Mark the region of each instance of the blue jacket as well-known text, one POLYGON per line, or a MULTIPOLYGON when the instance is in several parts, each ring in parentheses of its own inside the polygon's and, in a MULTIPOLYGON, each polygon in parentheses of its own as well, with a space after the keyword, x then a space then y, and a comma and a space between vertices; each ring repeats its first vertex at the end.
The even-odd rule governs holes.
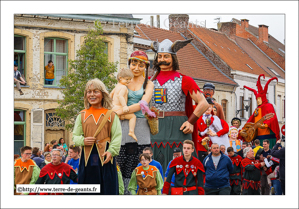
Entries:
POLYGON ((211 153, 204 159, 203 163, 205 170, 205 176, 206 174, 205 181, 205 187, 215 189, 219 188, 228 187, 230 186, 230 175, 233 171, 233 165, 229 157, 225 155, 220 151, 221 155, 218 165, 216 170, 212 159, 212 153, 211 153))
MULTIPOLYGON (((171 160, 168 165, 167 168, 167 169, 165 173, 165 177, 167 177, 170 169, 169 167, 172 161, 173 160, 171 160)), ((173 174, 171 181, 171 186, 174 186, 175 178, 175 174, 173 174)))
POLYGON ((34 160, 38 167, 40 167, 42 162, 44 161, 44 159, 36 155, 32 154, 31 159, 34 160))

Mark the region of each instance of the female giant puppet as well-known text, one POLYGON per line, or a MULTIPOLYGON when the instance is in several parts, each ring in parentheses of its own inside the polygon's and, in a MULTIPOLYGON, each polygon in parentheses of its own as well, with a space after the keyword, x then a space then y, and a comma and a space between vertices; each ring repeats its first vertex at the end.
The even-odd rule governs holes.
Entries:
POLYGON ((244 88, 246 88, 251 91, 254 92, 257 102, 258 107, 256 108, 254 112, 250 117, 247 122, 251 122, 255 123, 261 119, 264 116, 269 113, 275 113, 274 117, 270 119, 263 122, 263 127, 257 129, 257 135, 256 139, 259 139, 261 143, 260 144, 262 145, 264 139, 268 139, 270 142, 270 150, 276 143, 276 141, 280 139, 280 132, 279 125, 275 111, 272 104, 268 102, 266 95, 267 94, 268 86, 271 81, 275 79, 278 81, 279 80, 275 77, 274 77, 268 80, 263 90, 260 80, 260 76, 265 78, 264 74, 260 74, 262 75, 259 75, 258 80, 256 85, 258 89, 258 92, 254 89, 244 86, 244 88))
POLYGON ((130 84, 127 85, 128 91, 129 91, 127 105, 130 111, 125 114, 134 113, 137 117, 136 121, 135 132, 138 142, 135 141, 132 137, 128 136, 129 130, 129 124, 128 120, 121 120, 125 118, 120 115, 122 131, 122 139, 120 152, 118 158, 117 156, 117 161, 120 167, 122 174, 125 190, 125 194, 131 194, 128 190, 128 185, 133 171, 139 163, 139 155, 145 147, 149 147, 151 143, 150 138, 150 131, 149 126, 147 120, 142 113, 140 103, 148 103, 150 102, 154 86, 152 82, 148 78, 148 71, 149 63, 148 58, 145 52, 141 51, 134 51, 131 55, 128 62, 130 69, 134 76, 130 84))
POLYGON ((160 162, 164 170, 166 170, 167 165, 172 158, 174 146, 182 148, 182 142, 187 139, 195 141, 194 142, 197 153, 197 131, 192 131, 197 129, 196 122, 201 115, 206 111, 209 106, 196 83, 193 79, 178 72, 179 68, 179 64, 176 54, 178 50, 190 43, 192 39, 184 41, 175 41, 174 43, 167 39, 164 39, 161 43, 153 42, 151 46, 152 50, 156 52, 156 57, 154 61, 154 69, 156 72, 152 79, 154 84, 154 88, 151 101, 151 105, 160 110, 159 121, 159 134, 150 136, 154 154, 154 159, 160 162), (193 112, 192 99, 198 104, 193 112))

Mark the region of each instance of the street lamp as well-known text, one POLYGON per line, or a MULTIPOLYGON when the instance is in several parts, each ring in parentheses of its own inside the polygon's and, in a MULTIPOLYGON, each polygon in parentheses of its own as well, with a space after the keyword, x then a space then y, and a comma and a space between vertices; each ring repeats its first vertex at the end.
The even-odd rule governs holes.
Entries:
POLYGON ((155 54, 157 54, 152 50, 150 49, 145 51, 148 57, 148 59, 150 62, 150 68, 151 70, 153 66, 153 62, 155 58, 155 54))
POLYGON ((243 104, 245 108, 246 109, 241 109, 236 111, 236 117, 238 115, 240 111, 245 110, 247 112, 248 112, 250 105, 250 100, 243 100, 243 104))

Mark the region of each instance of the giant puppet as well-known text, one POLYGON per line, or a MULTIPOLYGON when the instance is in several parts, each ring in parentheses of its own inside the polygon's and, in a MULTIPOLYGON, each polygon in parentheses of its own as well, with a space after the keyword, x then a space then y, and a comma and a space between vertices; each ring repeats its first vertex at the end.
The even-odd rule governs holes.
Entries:
POLYGON ((139 156, 144 148, 151 146, 150 137, 150 130, 148 122, 143 113, 145 113, 143 108, 150 102, 154 86, 152 82, 148 78, 148 71, 150 63, 147 56, 145 52, 141 51, 134 51, 129 58, 128 63, 130 69, 134 76, 130 83, 127 86, 128 92, 128 96, 127 105, 130 111, 125 113, 126 114, 134 113, 136 117, 135 135, 138 140, 137 143, 129 134, 129 120, 122 120, 126 118, 122 113, 118 114, 121 120, 122 138, 120 152, 117 157, 117 161, 119 165, 121 171, 124 184, 125 190, 124 194, 128 195, 131 194, 128 189, 129 182, 131 178, 131 175, 134 170, 139 162, 139 156))
MULTIPOLYGON (((266 118, 266 115, 273 114, 275 115, 272 118, 264 120, 262 124, 258 126, 257 130, 256 131, 256 138, 252 140, 259 139, 261 143, 259 144, 262 144, 264 139, 268 139, 270 142, 270 148, 272 148, 276 143, 276 141, 280 139, 280 132, 279 125, 275 111, 273 105, 270 103, 268 103, 267 96, 266 98, 269 83, 273 80, 275 79, 278 81, 277 77, 274 77, 268 80, 263 90, 260 80, 261 76, 265 78, 264 74, 260 74, 262 75, 259 75, 258 80, 256 85, 258 89, 258 92, 254 89, 244 86, 244 88, 246 88, 251 91, 254 92, 257 102, 258 107, 255 109, 253 113, 248 120, 247 123, 256 123, 263 120, 263 117, 266 118)), ((244 136, 246 136, 241 132, 245 132, 243 131, 247 126, 245 123, 243 130, 239 133, 244 136)))
POLYGON ((84 95, 84 105, 86 109, 82 110, 77 116, 73 132, 73 140, 76 146, 82 146, 82 152, 79 165, 78 176, 78 184, 101 184, 101 193, 94 193, 100 195, 115 195, 119 194, 118 176, 115 158, 119 153, 122 136, 121 128, 119 118, 112 110, 112 100, 109 96, 109 94, 103 82, 96 78, 88 81, 85 88, 84 95))
POLYGON ((194 142, 197 153, 197 130, 197 126, 196 122, 209 106, 201 91, 198 86, 192 78, 178 72, 179 68, 179 64, 177 56, 177 51, 190 43, 192 39, 182 41, 177 39, 174 43, 168 39, 164 39, 161 43, 153 42, 151 45, 152 50, 157 53, 153 65, 156 72, 152 79, 154 86, 151 102, 151 105, 160 110, 159 119, 159 133, 155 135, 151 135, 151 142, 154 153, 154 159, 160 162, 164 170, 166 170, 167 165, 172 158, 173 149, 176 147, 182 147, 182 142, 187 139, 195 141, 194 142), (192 99, 196 102, 197 106, 193 112, 192 99))

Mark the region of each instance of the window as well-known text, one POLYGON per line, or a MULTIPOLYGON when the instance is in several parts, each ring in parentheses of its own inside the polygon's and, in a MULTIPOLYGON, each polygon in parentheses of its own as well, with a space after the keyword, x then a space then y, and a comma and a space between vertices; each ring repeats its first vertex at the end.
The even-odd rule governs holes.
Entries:
POLYGON ((25 72, 25 64, 26 46, 26 41, 25 37, 17 35, 14 35, 14 64, 18 65, 18 69, 20 72, 23 78, 27 78, 24 76, 26 75, 25 72))
POLYGON ((281 52, 285 53, 285 51, 280 48, 278 48, 281 52))
POLYGON ((242 109, 240 112, 240 118, 244 118, 244 109, 243 111, 244 107, 244 103, 243 105, 244 97, 242 96, 240 96, 240 109, 242 109))
POLYGON ((44 51, 45 81, 45 85, 49 85, 58 86, 59 82, 62 77, 66 75, 68 67, 67 58, 68 60, 68 44, 67 40, 58 38, 45 38, 44 43, 44 51), (49 61, 53 61, 53 71, 49 70, 46 73, 46 67, 47 65, 47 69, 51 69, 52 66, 49 65, 49 61))
POLYGON ((285 117, 285 98, 283 101, 283 115, 282 113, 284 119, 285 117))
POLYGON ((19 154, 20 156, 20 148, 24 146, 25 146, 26 132, 26 124, 25 111, 19 110, 14 110, 14 154, 19 154))
POLYGON ((221 99, 221 104, 223 109, 224 117, 227 118, 227 100, 223 99, 222 101, 221 99))
POLYGON ((275 76, 280 77, 281 77, 275 70, 269 67, 267 67, 271 72, 275 74, 275 76))
POLYGON ((281 114, 281 108, 282 110, 281 105, 281 95, 278 95, 277 98, 276 109, 276 113, 278 121, 281 121, 281 116, 280 118, 281 114))
POLYGON ((252 98, 249 98, 250 101, 249 106, 250 104, 249 111, 249 115, 251 115, 253 113, 252 108, 252 104, 253 106, 252 102, 252 98))
POLYGON ((105 49, 104 53, 108 55, 108 42, 105 42, 106 49, 105 49))
POLYGON ((249 65, 247 63, 246 66, 247 66, 252 70, 254 69, 249 65))
POLYGON ((55 112, 49 112, 47 113, 46 114, 46 128, 53 128, 57 127, 60 128, 64 128, 65 124, 64 120, 63 120, 58 116, 57 116, 55 112))

